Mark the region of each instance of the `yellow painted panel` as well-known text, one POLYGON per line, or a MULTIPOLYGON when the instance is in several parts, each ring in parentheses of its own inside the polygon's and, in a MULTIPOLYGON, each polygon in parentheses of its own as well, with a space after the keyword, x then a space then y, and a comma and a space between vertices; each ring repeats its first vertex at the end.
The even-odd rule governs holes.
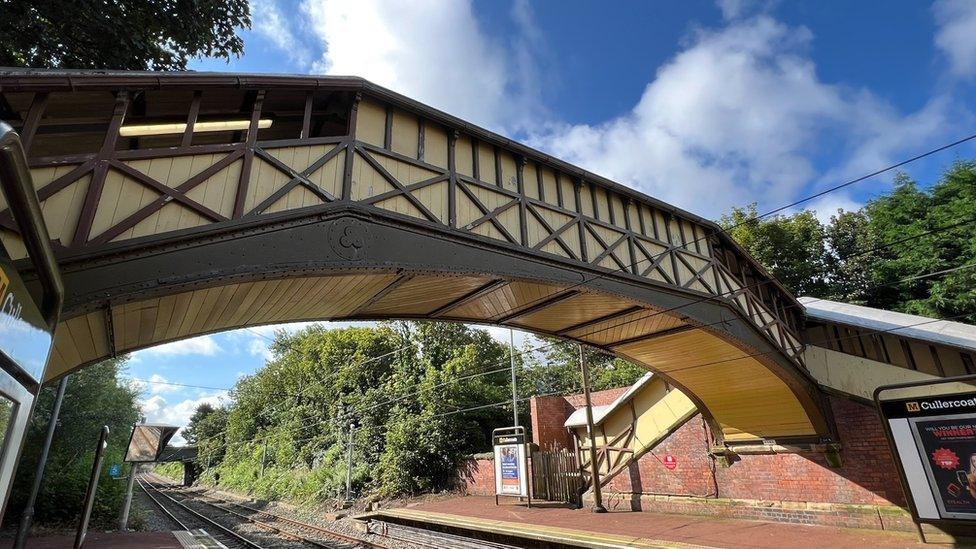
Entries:
POLYGON ((264 212, 271 213, 315 205, 322 204, 322 200, 316 195, 305 187, 300 185, 295 187, 268 207, 264 212))
MULTIPOLYGON (((550 168, 540 167, 542 171, 543 190, 545 195, 545 202, 559 207, 556 175, 550 168)), ((566 208, 575 211, 575 206, 571 194, 566 201, 566 208)))
POLYGON ((503 188, 513 192, 518 192, 518 183, 516 162, 511 153, 500 149, 498 152, 501 170, 500 178, 503 188))
POLYGON ((561 301, 537 311, 521 316, 514 320, 519 325, 543 330, 549 332, 555 332, 585 322, 618 312, 635 304, 603 294, 589 293, 583 293, 574 297, 561 301))
POLYGON ((370 155, 398 181, 403 185, 407 185, 429 179, 440 174, 440 173, 415 165, 379 154, 373 153, 370 155))
POLYGON ((462 133, 459 137, 455 145, 455 155, 456 171, 461 174, 471 177, 474 175, 473 168, 473 149, 471 139, 462 133))
POLYGON ((497 183, 495 164, 495 152, 493 146, 479 141, 477 148, 479 167, 479 180, 493 184, 497 183))
MULTIPOLYGON (((592 193, 592 187, 588 184, 583 184, 580 188, 580 195, 581 211, 584 216, 594 217, 592 193)), ((564 199, 566 200, 567 204, 573 202, 568 198, 574 195, 564 195, 564 199)))
POLYGON ((711 334, 695 330, 616 347, 616 351, 667 374, 702 400, 727 433, 740 438, 777 437, 815 434, 814 429, 800 402, 784 382, 766 367, 741 350, 711 334))
POLYGON ((537 164, 533 162, 526 162, 523 168, 524 194, 530 198, 539 199, 539 188, 538 179, 537 164))
POLYGON ((401 214, 426 220, 429 220, 419 209, 402 196, 397 196, 375 203, 374 206, 401 214))
POLYGON ((650 334, 678 327, 685 324, 679 319, 666 313, 644 309, 592 325, 580 328, 568 333, 569 336, 600 345, 611 345, 615 342, 650 334))
POLYGON ((245 211, 249 211, 258 205, 286 184, 291 178, 270 164, 255 156, 252 162, 250 178, 247 189, 244 206, 245 211))
MULTIPOLYGON (((242 168, 244 160, 237 160, 215 174, 194 188, 187 192, 187 197, 198 202, 227 217, 232 217, 233 209, 242 168)), ((209 161, 201 155, 193 159, 194 165, 192 169, 196 170, 197 164, 209 161)), ((213 155, 212 163, 220 160, 222 155, 213 155)), ((211 164, 207 164, 203 169, 211 164)))
POLYGON ((137 211, 160 196, 156 191, 126 176, 115 170, 109 169, 106 178, 101 198, 92 224, 91 237, 95 237, 137 211))
POLYGON ((170 202, 137 224, 131 229, 112 240, 114 242, 172 231, 200 226, 210 223, 208 219, 176 202, 170 202))
POLYGON ((621 196, 614 194, 610 203, 613 215, 613 224, 618 227, 626 230, 626 217, 621 196))
POLYGON ((341 197, 345 160, 345 154, 339 153, 320 168, 308 176, 309 181, 328 192, 337 198, 341 197))
POLYGON ((353 165, 351 187, 351 196, 352 200, 361 200, 385 193, 396 188, 391 184, 358 153, 355 154, 353 165))
POLYGON ((412 158, 418 158, 419 128, 419 123, 415 115, 394 109, 392 113, 392 122, 391 149, 396 152, 412 158))
POLYGON ((562 290, 562 288, 554 285, 521 281, 514 281, 483 296, 479 299, 468 303, 449 312, 445 316, 453 318, 464 318, 476 320, 486 320, 501 317, 521 309, 543 301, 562 290))
POLYGON ((448 168, 448 149, 449 143, 447 130, 442 126, 428 121, 425 124, 424 147, 424 161, 430 164, 446 169, 448 168))
POLYGON ((411 193, 434 214, 438 217, 443 224, 447 224, 449 220, 448 187, 447 181, 426 186, 411 193))
POLYGON ((426 314, 467 294, 488 283, 489 279, 478 277, 416 277, 400 285, 377 302, 366 309, 365 314, 386 315, 393 317, 404 315, 426 314))
POLYGON ((59 241, 64 245, 69 245, 72 241, 91 178, 90 174, 83 177, 51 196, 41 204, 43 215, 51 238, 59 241))
POLYGON ((577 211, 575 199, 575 185, 571 177, 563 175, 560 175, 559 180, 559 184, 563 198, 563 208, 576 212, 577 211))
POLYGON ((363 99, 358 106, 356 129, 356 139, 379 147, 384 147, 386 111, 385 106, 379 103, 369 99, 363 99))

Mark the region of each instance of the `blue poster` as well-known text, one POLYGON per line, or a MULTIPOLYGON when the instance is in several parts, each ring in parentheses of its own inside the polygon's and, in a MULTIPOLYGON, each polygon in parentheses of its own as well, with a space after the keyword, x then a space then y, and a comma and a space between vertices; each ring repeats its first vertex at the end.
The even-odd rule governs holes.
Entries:
POLYGON ((115 463, 111 465, 109 469, 109 473, 111 477, 118 478, 121 474, 122 469, 120 464, 115 463))

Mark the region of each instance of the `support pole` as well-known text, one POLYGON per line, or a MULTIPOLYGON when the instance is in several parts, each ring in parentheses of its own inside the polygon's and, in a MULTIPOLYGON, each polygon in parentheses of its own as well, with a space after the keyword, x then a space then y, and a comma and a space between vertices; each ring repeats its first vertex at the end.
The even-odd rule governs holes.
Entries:
MULTIPOLYGON (((120 516, 120 531, 124 533, 127 529, 127 523, 130 510, 135 479, 138 467, 138 463, 133 463, 130 467, 130 473, 127 482, 126 494, 120 516)), ((146 421, 146 417, 141 417, 139 423, 144 425, 146 421)), ((132 429, 136 429, 135 425, 132 429)))
POLYGON ((260 477, 261 475, 262 479, 265 472, 266 464, 267 441, 265 441, 262 447, 261 470, 260 477))
POLYGON ((590 446, 589 450, 590 458, 591 478, 593 483, 594 503, 593 512, 598 513, 605 513, 607 511, 602 502, 602 492, 600 484, 599 471, 597 456, 595 433, 589 384, 589 376, 588 367, 585 356, 585 351, 583 346, 579 345, 581 373, 584 393, 587 427, 590 446))
POLYGON ((131 504, 135 480, 139 465, 136 463, 131 463, 129 476, 127 481, 126 494, 123 506, 120 515, 120 521, 119 528, 121 532, 127 531, 127 525, 131 504))
POLYGON ((51 414, 50 420, 41 454, 38 461, 33 482, 29 496, 13 545, 13 549, 23 549, 32 523, 35 503, 42 483, 44 471, 55 432, 69 377, 65 375, 60 381, 51 414))
POLYGON ((512 403, 513 405, 513 426, 519 426, 519 422, 517 404, 518 401, 517 396, 515 361, 514 348, 514 332, 510 327, 510 354, 511 376, 512 403))
POLYGON ((351 502, 352 488, 352 467, 353 463, 352 456, 354 440, 354 432, 356 427, 355 424, 350 424, 349 429, 349 438, 347 446, 347 466, 345 502, 351 502))
POLYGON ((74 543, 74 549, 79 549, 83 546, 86 535, 90 517, 94 503, 103 459, 109 433, 109 426, 103 426, 101 430, 98 444, 96 448, 91 474, 85 496, 82 514, 78 526, 74 543))

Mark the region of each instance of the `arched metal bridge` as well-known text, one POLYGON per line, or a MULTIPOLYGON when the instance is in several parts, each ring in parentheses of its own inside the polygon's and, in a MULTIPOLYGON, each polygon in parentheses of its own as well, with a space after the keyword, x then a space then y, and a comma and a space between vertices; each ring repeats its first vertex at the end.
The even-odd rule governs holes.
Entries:
MULTIPOLYGON (((48 377, 52 379, 99 360, 160 343, 226 329, 278 322, 327 319, 424 318, 495 324, 581 341, 648 366, 686 393, 711 422, 716 438, 727 441, 824 439, 833 432, 822 395, 802 363, 799 330, 804 308, 745 252, 711 222, 357 78, 184 73, 10 71, 0 74, 1 116, 22 134, 67 293, 48 377)), ((0 214, 0 236, 10 250, 21 249, 9 210, 0 214)))

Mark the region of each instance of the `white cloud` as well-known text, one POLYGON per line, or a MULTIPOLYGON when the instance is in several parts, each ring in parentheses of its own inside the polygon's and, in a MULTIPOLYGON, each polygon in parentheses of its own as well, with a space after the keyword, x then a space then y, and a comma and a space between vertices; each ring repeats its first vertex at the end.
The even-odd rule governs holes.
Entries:
POLYGON ((716 216, 731 207, 759 199, 761 207, 789 203, 811 184, 825 185, 815 167, 815 157, 823 152, 825 142, 841 151, 841 173, 864 168, 872 170, 887 162, 887 157, 924 142, 944 129, 944 102, 936 101, 907 119, 866 90, 854 90, 821 81, 807 51, 813 35, 803 27, 790 27, 766 15, 732 22, 719 30, 698 30, 687 47, 659 69, 639 101, 629 113, 599 125, 554 126, 532 137, 534 144, 572 162, 664 200, 707 216, 716 216))
POLYGON ((194 355, 213 356, 223 352, 223 350, 212 335, 205 335, 197 337, 185 339, 148 348, 134 353, 134 356, 144 355, 155 356, 173 356, 194 355))
POLYGON ((139 380, 133 380, 131 384, 136 389, 141 392, 147 392, 151 395, 156 395, 160 394, 177 392, 181 390, 180 386, 170 384, 169 380, 160 374, 152 374, 149 379, 145 381, 139 380))
MULTIPOLYGON (((228 391, 215 391, 206 393, 195 399, 186 399, 171 405, 165 398, 159 395, 155 395, 140 402, 141 408, 149 423, 158 423, 176 426, 182 428, 187 426, 192 415, 200 405, 206 403, 215 407, 226 406, 229 402, 228 391)), ((185 442, 180 431, 173 439, 172 443, 181 445, 185 442)))
MULTIPOLYGON (((309 19, 310 31, 317 36, 324 48, 323 56, 312 66, 315 71, 333 74, 359 76, 470 121, 496 129, 518 125, 530 96, 523 91, 535 85, 520 78, 528 72, 509 65, 510 47, 494 39, 481 27, 474 14, 471 2, 466 0, 400 2, 393 0, 303 0, 303 10, 309 19)), ((531 59, 532 35, 517 45, 516 63, 524 67, 531 59)), ((513 13, 522 32, 531 30, 527 5, 518 3, 513 13)))
POLYGON ((951 73, 957 76, 964 77, 976 75, 976 3, 971 0, 940 0, 933 5, 933 10, 938 28, 935 37, 935 44, 948 57, 951 73))
POLYGON ((253 30, 270 41, 273 45, 295 62, 303 66, 308 65, 310 61, 310 53, 302 41, 297 38, 299 34, 274 0, 250 0, 250 4, 253 30))

